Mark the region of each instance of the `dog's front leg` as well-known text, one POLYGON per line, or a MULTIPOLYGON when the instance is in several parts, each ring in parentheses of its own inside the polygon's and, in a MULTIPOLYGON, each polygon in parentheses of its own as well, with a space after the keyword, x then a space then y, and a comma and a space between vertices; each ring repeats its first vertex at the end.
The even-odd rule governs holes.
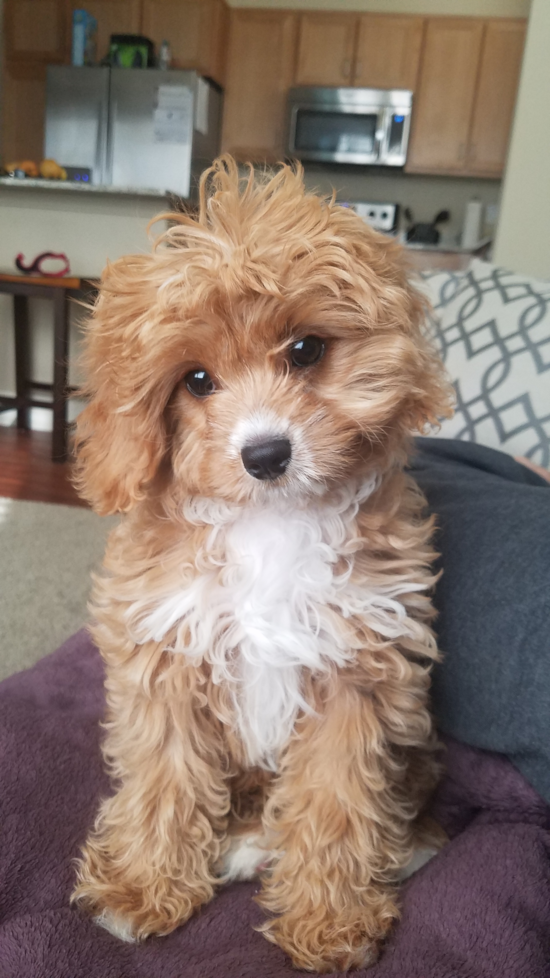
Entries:
POLYGON ((219 855, 230 803, 229 792, 220 759, 219 735, 206 715, 196 708, 182 668, 174 679, 162 682, 152 694, 136 684, 132 687, 126 675, 110 669, 107 682, 110 717, 104 753, 119 786, 114 796, 104 801, 79 863, 78 884, 72 899, 94 914, 98 922, 124 940, 137 940, 152 934, 167 934, 190 917, 193 911, 212 897, 216 881, 214 865, 219 855))
POLYGON ((376 960, 379 945, 397 915, 393 882, 396 867, 408 861, 412 847, 411 811, 398 787, 406 768, 389 749, 371 697, 342 681, 319 709, 319 715, 301 719, 281 761, 280 776, 265 808, 264 823, 275 843, 274 862, 266 876, 259 902, 276 916, 263 926, 266 936, 284 949, 298 968, 324 972, 370 965, 376 960))

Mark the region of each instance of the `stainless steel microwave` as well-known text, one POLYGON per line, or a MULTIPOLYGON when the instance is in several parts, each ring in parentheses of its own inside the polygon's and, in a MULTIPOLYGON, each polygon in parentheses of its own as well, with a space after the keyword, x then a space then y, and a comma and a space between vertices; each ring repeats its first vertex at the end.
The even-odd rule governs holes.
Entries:
POLYGON ((413 95, 411 91, 365 89, 357 88, 297 87, 290 90, 289 99, 287 152, 290 157, 308 161, 379 165, 400 167, 406 163, 413 95))

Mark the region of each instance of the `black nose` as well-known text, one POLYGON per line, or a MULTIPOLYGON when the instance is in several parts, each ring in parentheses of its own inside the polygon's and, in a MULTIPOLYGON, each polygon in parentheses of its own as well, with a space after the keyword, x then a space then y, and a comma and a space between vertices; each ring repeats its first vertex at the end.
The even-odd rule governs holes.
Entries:
POLYGON ((241 451, 242 460, 247 472, 255 478, 261 480, 274 480, 283 475, 292 455, 291 445, 289 439, 275 439, 264 442, 246 446, 241 451))

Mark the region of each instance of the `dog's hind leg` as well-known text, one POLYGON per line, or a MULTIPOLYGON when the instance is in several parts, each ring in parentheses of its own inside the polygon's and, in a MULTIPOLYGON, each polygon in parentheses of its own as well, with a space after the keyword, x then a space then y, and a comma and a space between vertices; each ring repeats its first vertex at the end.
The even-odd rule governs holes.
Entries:
POLYGON ((105 753, 119 785, 117 793, 102 804, 94 830, 85 846, 78 870, 78 884, 72 899, 93 913, 99 923, 124 940, 141 939, 150 934, 168 934, 211 898, 218 882, 214 869, 224 835, 230 803, 230 794, 217 740, 219 735, 201 710, 196 710, 185 674, 184 658, 180 666, 164 683, 158 684, 152 697, 139 685, 132 685, 114 669, 108 673, 110 716, 105 753))

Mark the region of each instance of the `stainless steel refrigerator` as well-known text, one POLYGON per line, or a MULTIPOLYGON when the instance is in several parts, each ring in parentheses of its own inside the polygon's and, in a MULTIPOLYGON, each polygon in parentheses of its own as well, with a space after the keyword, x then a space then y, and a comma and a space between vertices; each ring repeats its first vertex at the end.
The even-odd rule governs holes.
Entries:
POLYGON ((98 186, 173 193, 187 199, 195 197, 198 175, 218 154, 221 119, 221 92, 213 83, 194 72, 100 67, 48 67, 44 157, 54 159, 68 170, 69 177, 98 186))

